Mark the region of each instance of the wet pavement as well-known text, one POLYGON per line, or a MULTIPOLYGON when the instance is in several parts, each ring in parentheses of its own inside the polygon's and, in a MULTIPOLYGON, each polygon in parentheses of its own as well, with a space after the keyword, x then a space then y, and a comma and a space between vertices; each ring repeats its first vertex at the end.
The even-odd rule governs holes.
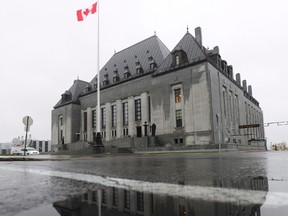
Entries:
POLYGON ((39 156, 40 161, 0 161, 0 215, 7 216, 28 216, 39 215, 44 216, 75 215, 172 215, 217 215, 221 216, 240 215, 265 215, 287 215, 288 209, 288 152, 256 152, 248 153, 233 152, 229 153, 196 153, 152 155, 132 155, 128 156, 114 155, 76 157, 64 156, 39 156))

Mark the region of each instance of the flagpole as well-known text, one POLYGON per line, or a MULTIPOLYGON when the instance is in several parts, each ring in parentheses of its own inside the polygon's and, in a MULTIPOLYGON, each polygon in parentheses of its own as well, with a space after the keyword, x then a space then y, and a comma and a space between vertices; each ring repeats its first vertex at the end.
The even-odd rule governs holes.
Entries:
POLYGON ((98 33, 97 40, 97 74, 98 72, 97 79, 97 125, 96 142, 96 147, 103 146, 102 141, 100 126, 100 105, 101 107, 100 98, 100 61, 100 51, 99 53, 100 47, 100 10, 100 0, 98 0, 97 5, 98 24, 98 30, 97 35, 98 33))

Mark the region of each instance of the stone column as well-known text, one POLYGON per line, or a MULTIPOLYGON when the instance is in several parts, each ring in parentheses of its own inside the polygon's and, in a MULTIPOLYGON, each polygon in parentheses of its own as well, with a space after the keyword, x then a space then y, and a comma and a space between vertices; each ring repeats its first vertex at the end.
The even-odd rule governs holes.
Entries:
POLYGON ((116 100, 116 115, 117 121, 116 126, 117 134, 117 138, 118 138, 122 137, 123 131, 123 108, 122 101, 120 100, 116 100))
POLYGON ((80 134, 80 139, 83 140, 84 140, 84 110, 81 110, 81 119, 80 132, 81 136, 80 134))
MULTIPOLYGON (((148 96, 147 92, 145 92, 141 94, 141 118, 142 126, 145 122, 146 121, 150 126, 149 117, 149 111, 148 96)), ((142 127, 142 134, 145 134, 144 127, 142 127)), ((147 129, 148 133, 147 135, 149 136, 150 132, 149 128, 147 129)))
POLYGON ((88 107, 87 110, 87 141, 93 141, 92 125, 92 111, 91 107, 88 107))
POLYGON ((107 141, 111 140, 112 135, 110 134, 112 133, 111 130, 111 125, 112 121, 111 116, 112 118, 111 109, 111 104, 112 103, 108 102, 105 104, 106 114, 106 141, 107 141))
POLYGON ((128 126, 129 134, 131 137, 135 136, 135 122, 134 124, 135 120, 135 105, 134 98, 135 97, 132 96, 128 97, 128 123, 129 121, 128 126))

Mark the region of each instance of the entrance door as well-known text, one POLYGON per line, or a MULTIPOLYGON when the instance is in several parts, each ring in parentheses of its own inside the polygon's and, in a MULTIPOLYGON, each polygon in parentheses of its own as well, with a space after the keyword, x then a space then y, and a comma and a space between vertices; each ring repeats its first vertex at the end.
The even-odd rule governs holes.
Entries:
POLYGON ((142 130, 141 126, 138 126, 136 127, 137 137, 142 137, 142 130))

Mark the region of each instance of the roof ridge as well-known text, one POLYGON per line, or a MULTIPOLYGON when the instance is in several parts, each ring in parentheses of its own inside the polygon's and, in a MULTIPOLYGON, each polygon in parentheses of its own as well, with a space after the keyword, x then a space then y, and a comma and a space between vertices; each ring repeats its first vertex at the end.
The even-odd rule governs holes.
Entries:
POLYGON ((118 54, 125 51, 126 50, 127 50, 140 44, 148 40, 153 38, 154 37, 159 38, 155 35, 153 35, 139 42, 137 42, 137 43, 130 46, 120 51, 115 53, 114 55, 118 54))

